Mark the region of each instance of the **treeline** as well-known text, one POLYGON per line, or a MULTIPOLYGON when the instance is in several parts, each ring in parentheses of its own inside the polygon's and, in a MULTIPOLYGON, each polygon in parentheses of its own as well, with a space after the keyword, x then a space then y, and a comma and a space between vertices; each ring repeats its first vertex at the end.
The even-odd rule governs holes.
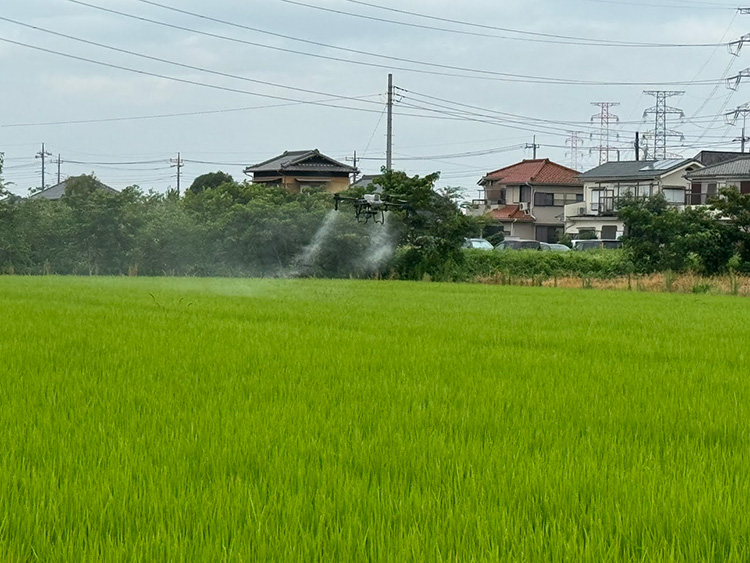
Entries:
POLYGON ((462 215, 456 190, 435 191, 438 174, 410 177, 402 172, 386 172, 376 180, 386 197, 408 201, 417 213, 390 212, 385 226, 357 222, 350 207, 334 213, 331 195, 314 191, 292 195, 283 189, 236 182, 227 174, 213 173, 198 178, 184 195, 145 193, 135 186, 116 194, 102 189, 93 176, 82 176, 69 180, 64 198, 52 201, 42 198, 21 199, 0 191, 0 273, 80 275, 385 277, 467 282, 489 276, 538 278, 572 276, 603 278, 667 271, 712 275, 727 272, 750 272, 750 196, 728 189, 711 207, 678 211, 659 196, 648 199, 624 199, 619 202, 619 216, 625 220, 627 233, 622 251, 597 253, 499 252, 462 252, 463 237, 481 235, 487 226, 486 220, 462 215))
POLYGON ((336 277, 390 275, 397 269, 408 278, 408 268, 396 268, 393 260, 396 247, 410 244, 429 264, 426 269, 434 274, 443 261, 460 261, 460 243, 477 229, 475 221, 460 214, 455 192, 436 193, 433 188, 438 176, 410 177, 401 172, 391 172, 378 179, 385 194, 410 201, 421 211, 417 214, 391 213, 386 226, 357 222, 351 209, 334 212, 332 195, 314 191, 293 195, 280 188, 235 182, 228 174, 216 173, 199 177, 182 197, 175 193, 144 193, 136 186, 117 193, 102 190, 94 176, 82 176, 69 180, 64 197, 56 201, 39 198, 24 199, 8 195, 0 201, 0 272, 17 274, 193 276, 315 276, 336 277))

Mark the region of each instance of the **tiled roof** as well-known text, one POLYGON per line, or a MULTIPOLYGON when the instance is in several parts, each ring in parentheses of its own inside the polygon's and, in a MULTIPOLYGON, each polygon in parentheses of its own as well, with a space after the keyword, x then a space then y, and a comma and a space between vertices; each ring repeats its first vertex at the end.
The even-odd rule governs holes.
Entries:
POLYGON ((512 220, 522 222, 534 222, 535 218, 531 215, 525 212, 521 211, 519 205, 507 205, 503 207, 492 211, 491 215, 495 220, 504 221, 512 220))
POLYGON ((310 171, 341 172, 352 173, 356 169, 324 155, 316 149, 315 150, 299 151, 287 151, 278 156, 263 162, 246 168, 244 172, 247 174, 262 172, 289 172, 310 171), (307 162, 314 159, 317 162, 307 162))
POLYGON ((738 158, 744 155, 741 154, 743 153, 723 151, 702 151, 693 158, 706 166, 710 166, 738 158))
POLYGON ((730 161, 724 162, 695 171, 688 174, 689 179, 720 177, 750 177, 750 155, 746 155, 730 161))
POLYGON ((490 181, 500 182, 504 184, 538 184, 553 185, 580 186, 579 172, 553 162, 548 159, 539 159, 535 160, 525 160, 521 162, 495 171, 488 174, 479 182, 484 184, 490 181))
MULTIPOLYGON (((42 199, 57 200, 61 198, 65 195, 67 186, 70 181, 80 178, 82 176, 76 176, 74 177, 70 177, 55 185, 35 193, 28 198, 33 199, 42 199)), ((93 182, 93 186, 99 189, 113 193, 120 193, 116 190, 106 185, 95 179, 93 182)))
POLYGON ((627 161, 609 162, 594 168, 580 175, 581 180, 604 179, 643 179, 643 180, 659 178, 680 168, 692 162, 699 166, 701 165, 692 159, 670 159, 658 161, 654 160, 646 161, 627 161))

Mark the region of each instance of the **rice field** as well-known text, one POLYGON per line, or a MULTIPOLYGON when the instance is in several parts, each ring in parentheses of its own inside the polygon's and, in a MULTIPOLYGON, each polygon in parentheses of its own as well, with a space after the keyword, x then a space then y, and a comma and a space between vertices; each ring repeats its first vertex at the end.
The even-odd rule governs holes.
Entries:
POLYGON ((601 562, 616 561, 745 562, 750 560, 750 301, 737 297, 417 283, 298 280, 235 280, 0 277, 0 523, 0 561, 265 561, 414 561, 601 562))

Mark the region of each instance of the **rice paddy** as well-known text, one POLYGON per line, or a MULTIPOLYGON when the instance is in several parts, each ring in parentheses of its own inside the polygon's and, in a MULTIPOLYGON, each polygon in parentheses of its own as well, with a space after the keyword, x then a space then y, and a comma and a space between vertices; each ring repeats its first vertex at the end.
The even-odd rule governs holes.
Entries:
POLYGON ((4 330, 0 345, 0 561, 577 561, 750 561, 750 301, 737 297, 417 283, 303 280, 235 280, 0 277, 0 314, 4 330))

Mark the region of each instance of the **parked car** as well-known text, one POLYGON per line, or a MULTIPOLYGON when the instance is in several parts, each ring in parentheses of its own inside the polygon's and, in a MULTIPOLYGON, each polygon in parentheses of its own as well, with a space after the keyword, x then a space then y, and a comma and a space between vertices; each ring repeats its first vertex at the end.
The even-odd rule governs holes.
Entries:
POLYGON ((543 251, 562 252, 566 252, 572 250, 568 246, 561 244, 551 243, 547 243, 541 242, 541 250, 543 251))
POLYGON ((481 238, 466 238, 464 243, 462 246, 463 248, 485 250, 490 251, 494 248, 490 242, 485 239, 481 238))
POLYGON ((540 241, 521 239, 507 239, 495 246, 495 250, 501 251, 504 250, 542 250, 540 241))
POLYGON ((618 249, 622 247, 622 242, 617 240, 603 239, 605 240, 572 240, 573 250, 581 251, 607 249, 618 249))

